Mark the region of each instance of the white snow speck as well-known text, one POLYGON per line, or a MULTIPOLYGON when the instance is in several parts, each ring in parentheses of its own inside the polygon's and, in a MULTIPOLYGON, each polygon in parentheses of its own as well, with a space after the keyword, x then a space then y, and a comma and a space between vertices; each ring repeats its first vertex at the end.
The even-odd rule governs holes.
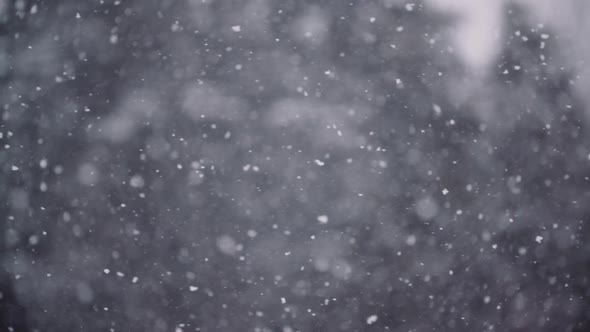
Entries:
POLYGON ((441 115, 442 111, 441 107, 439 105, 435 104, 433 104, 433 109, 436 115, 439 116, 441 115))
POLYGON ((241 30, 241 26, 239 25, 235 25, 231 27, 234 32, 240 32, 241 30))
POLYGON ((217 239, 217 246, 219 250, 223 253, 227 255, 235 255, 238 250, 238 245, 234 239, 231 236, 227 235, 223 235, 217 239))
POLYGON ((410 246, 412 246, 416 244, 416 236, 414 235, 409 235, 406 239, 406 244, 410 246))
POLYGON ((110 270, 108 269, 104 269, 103 271, 105 274, 109 274, 110 272, 110 270))
POLYGON ((327 224, 329 220, 328 216, 326 215, 321 215, 317 217, 318 222, 321 224, 327 224))
POLYGON ((189 286, 189 290, 192 292, 194 292, 198 290, 199 288, 196 286, 191 286, 193 285, 189 286))
POLYGON ((13 165, 12 164, 11 170, 14 171, 18 171, 19 169, 17 166, 13 165))
POLYGON ((38 244, 39 240, 39 237, 35 235, 31 235, 33 236, 29 237, 29 243, 30 245, 34 245, 38 244))
POLYGON ((281 297, 281 304, 286 304, 286 299, 283 297, 281 297))
POLYGON ((376 315, 372 315, 370 316, 366 319, 366 323, 369 325, 376 323, 378 319, 378 316, 376 315))
POLYGON ((82 18, 81 17, 80 13, 76 13, 76 16, 74 16, 78 19, 82 18))
POLYGON ((446 188, 445 187, 442 191, 443 196, 444 195, 447 195, 449 192, 450 191, 446 188))
POLYGON ((541 243, 543 241, 543 237, 541 236, 536 236, 535 240, 537 243, 541 243))
POLYGON ((316 165, 320 166, 324 166, 325 164, 325 163, 318 159, 317 159, 314 161, 316 165))
POLYGON ((137 283, 138 281, 138 277, 136 276, 135 275, 132 279, 132 283, 137 283))
POLYGON ((371 17, 370 20, 371 23, 375 22, 376 18, 375 17, 371 17))
POLYGON ((142 176, 137 174, 133 176, 132 176, 129 183, 130 183, 130 186, 134 188, 140 188, 144 186, 145 182, 142 176))

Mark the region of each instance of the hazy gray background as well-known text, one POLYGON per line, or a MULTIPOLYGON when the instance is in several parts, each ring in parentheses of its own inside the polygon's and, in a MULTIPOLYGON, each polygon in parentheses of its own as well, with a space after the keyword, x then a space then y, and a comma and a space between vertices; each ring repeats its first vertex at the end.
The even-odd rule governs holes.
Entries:
POLYGON ((589 50, 586 41, 589 7, 580 1, 358 1, 184 0, 0 1, 0 327, 15 331, 583 331, 590 327, 590 231, 590 148, 588 138, 589 50))

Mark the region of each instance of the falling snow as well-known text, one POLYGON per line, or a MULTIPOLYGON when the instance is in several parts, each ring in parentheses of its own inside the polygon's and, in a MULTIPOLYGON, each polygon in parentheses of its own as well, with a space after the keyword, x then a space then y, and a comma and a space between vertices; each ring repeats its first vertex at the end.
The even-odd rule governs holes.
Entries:
POLYGON ((582 65, 590 60, 590 49, 586 44, 590 6, 580 1, 562 0, 558 7, 534 0, 476 2, 463 0, 297 1, 243 0, 143 1, 139 0, 51 1, 0 1, 0 200, 0 329, 8 331, 366 331, 590 331, 589 252, 590 134, 590 72, 582 65))

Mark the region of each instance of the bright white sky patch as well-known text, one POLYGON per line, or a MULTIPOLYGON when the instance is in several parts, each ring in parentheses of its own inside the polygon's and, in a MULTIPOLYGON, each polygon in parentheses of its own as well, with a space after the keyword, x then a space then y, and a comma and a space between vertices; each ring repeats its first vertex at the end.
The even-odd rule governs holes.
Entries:
POLYGON ((459 54, 470 67, 477 71, 487 69, 499 50, 499 38, 501 31, 503 17, 501 11, 503 7, 503 1, 473 0, 428 0, 429 4, 435 8, 443 12, 449 12, 459 17, 454 32, 455 46, 459 54))

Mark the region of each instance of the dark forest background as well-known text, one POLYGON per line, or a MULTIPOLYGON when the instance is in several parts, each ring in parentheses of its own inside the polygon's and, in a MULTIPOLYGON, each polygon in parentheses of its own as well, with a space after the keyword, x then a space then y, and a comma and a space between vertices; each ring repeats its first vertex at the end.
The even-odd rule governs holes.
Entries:
POLYGON ((577 86, 577 69, 564 55, 555 30, 531 21, 524 8, 507 3, 503 10, 502 48, 487 74, 473 75, 454 49, 452 39, 454 16, 435 11, 419 1, 189 0, 2 1, 0 8, 0 327, 5 331, 587 331, 590 327, 590 166, 587 107, 577 86))

